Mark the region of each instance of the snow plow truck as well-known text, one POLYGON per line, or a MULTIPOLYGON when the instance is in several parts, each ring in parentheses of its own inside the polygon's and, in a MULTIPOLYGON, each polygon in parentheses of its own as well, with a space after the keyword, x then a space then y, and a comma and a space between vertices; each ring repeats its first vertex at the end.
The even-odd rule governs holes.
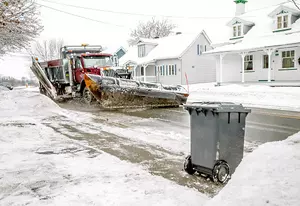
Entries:
POLYGON ((157 83, 151 83, 132 80, 132 72, 120 67, 114 67, 112 55, 107 53, 103 53, 102 46, 89 46, 84 44, 79 46, 63 46, 60 51, 61 59, 39 62, 37 58, 32 57, 32 64, 31 69, 40 82, 40 93, 44 94, 56 101, 60 101, 68 99, 78 98, 82 100, 87 104, 95 102, 99 103, 100 107, 106 109, 131 108, 148 107, 152 108, 165 107, 177 107, 186 103, 189 93, 181 86, 164 85, 157 83))

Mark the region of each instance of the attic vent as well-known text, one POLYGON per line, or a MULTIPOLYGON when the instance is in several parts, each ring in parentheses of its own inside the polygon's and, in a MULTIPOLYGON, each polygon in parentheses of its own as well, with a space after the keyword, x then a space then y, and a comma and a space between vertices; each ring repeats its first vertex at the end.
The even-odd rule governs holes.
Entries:
POLYGON ((154 39, 159 39, 159 36, 155 36, 157 37, 154 37, 154 39))
POLYGON ((176 35, 178 35, 182 34, 182 32, 176 32, 176 35))

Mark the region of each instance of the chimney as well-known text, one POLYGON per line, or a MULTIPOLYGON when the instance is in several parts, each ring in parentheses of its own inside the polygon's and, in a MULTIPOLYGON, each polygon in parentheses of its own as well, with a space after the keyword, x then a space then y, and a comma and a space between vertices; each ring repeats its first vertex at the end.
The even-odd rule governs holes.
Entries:
POLYGON ((237 0, 233 1, 236 3, 236 11, 235 16, 237 16, 241 15, 245 13, 245 4, 249 1, 245 0, 237 0))
POLYGON ((182 32, 176 32, 176 35, 178 35, 182 34, 182 32))
POLYGON ((155 36, 157 37, 154 37, 154 39, 159 39, 159 36, 155 36))

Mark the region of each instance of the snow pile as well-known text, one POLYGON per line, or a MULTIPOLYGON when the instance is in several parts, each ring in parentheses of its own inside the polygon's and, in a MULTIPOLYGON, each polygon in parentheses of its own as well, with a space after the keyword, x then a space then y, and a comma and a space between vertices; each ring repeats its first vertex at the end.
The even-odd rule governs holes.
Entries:
POLYGON ((281 205, 298 206, 300 201, 300 180, 299 176, 300 172, 300 132, 285 140, 278 142, 267 143, 258 147, 254 152, 245 157, 228 183, 219 193, 219 194, 207 203, 206 206, 214 206, 218 205, 227 206, 270 205, 281 205))
POLYGON ((229 102, 240 103, 245 106, 254 107, 264 108, 279 109, 283 109, 296 111, 300 111, 300 87, 271 87, 264 85, 252 85, 248 86, 242 85, 235 85, 235 84, 217 87, 216 88, 212 82, 207 84, 198 84, 190 85, 190 95, 187 102, 204 101, 225 101, 229 102))
POLYGON ((0 85, 0 91, 8 91, 10 90, 6 87, 0 85))
POLYGON ((36 116, 46 116, 52 114, 61 112, 61 110, 57 104, 56 104, 46 96, 30 91, 22 90, 13 90, 9 92, 0 92, 0 108, 2 117, 19 116, 32 116, 33 114, 36 116))

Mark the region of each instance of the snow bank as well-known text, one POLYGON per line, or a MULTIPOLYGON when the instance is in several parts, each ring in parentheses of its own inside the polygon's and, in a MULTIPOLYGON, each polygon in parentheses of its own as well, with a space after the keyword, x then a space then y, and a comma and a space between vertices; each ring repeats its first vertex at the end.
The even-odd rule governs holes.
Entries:
POLYGON ((206 206, 213 206, 218 205, 227 206, 233 206, 274 205, 281 205, 298 206, 300 201, 300 180, 299 176, 300 172, 300 132, 285 140, 278 142, 267 143, 260 146, 252 153, 245 157, 233 175, 232 178, 219 194, 207 203, 206 206))
POLYGON ((190 92, 190 97, 188 98, 188 102, 201 101, 227 101, 236 103, 240 103, 248 107, 254 107, 276 109, 291 110, 296 111, 300 111, 300 87, 272 87, 265 85, 237 85, 235 84, 217 87, 216 88, 214 83, 208 83, 206 84, 195 84, 189 86, 190 92))
POLYGON ((0 85, 0 91, 9 91, 9 89, 5 87, 0 85))
POLYGON ((35 117, 42 116, 46 116, 52 114, 61 112, 60 107, 47 97, 31 91, 21 90, 13 90, 8 92, 0 92, 0 108, 2 117, 19 116, 37 116, 35 117))

